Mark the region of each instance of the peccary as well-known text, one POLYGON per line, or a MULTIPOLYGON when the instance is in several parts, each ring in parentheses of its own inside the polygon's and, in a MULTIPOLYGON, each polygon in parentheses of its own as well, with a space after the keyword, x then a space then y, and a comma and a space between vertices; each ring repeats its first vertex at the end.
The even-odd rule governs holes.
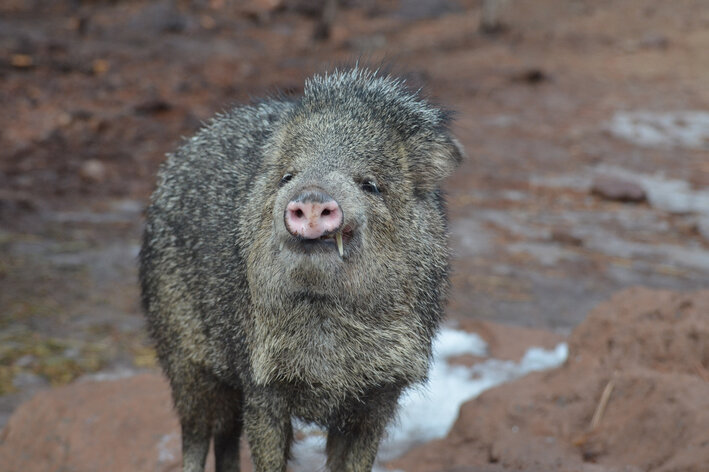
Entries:
POLYGON ((463 152, 449 130, 450 114, 431 105, 397 79, 356 66, 307 80, 301 99, 272 98, 219 115, 169 157, 160 170, 158 186, 149 205, 140 262, 140 278, 149 334, 155 341, 159 360, 169 380, 182 429, 183 470, 201 472, 213 437, 217 471, 239 470, 239 438, 244 427, 256 471, 285 471, 292 439, 292 417, 327 428, 327 467, 333 471, 370 471, 386 424, 393 418, 402 389, 426 379, 433 338, 441 321, 448 285, 447 223, 440 183, 460 162, 463 152))

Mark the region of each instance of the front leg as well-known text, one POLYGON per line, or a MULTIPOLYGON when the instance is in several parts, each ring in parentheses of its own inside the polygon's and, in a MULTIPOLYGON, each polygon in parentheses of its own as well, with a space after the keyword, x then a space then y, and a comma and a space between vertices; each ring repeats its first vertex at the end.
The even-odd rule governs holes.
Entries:
POLYGON ((360 408, 354 409, 338 426, 329 427, 326 448, 328 469, 333 472, 371 472, 381 439, 385 431, 388 422, 393 416, 397 406, 398 392, 390 392, 387 394, 379 395, 375 398, 370 398, 364 401, 360 408))
POLYGON ((287 401, 274 391, 265 389, 260 389, 245 398, 244 419, 244 427, 248 440, 254 465, 254 472, 285 472, 290 453, 293 434, 290 411, 287 401))
POLYGON ((189 421, 182 419, 181 427, 183 466, 183 472, 203 472, 211 438, 211 429, 206 423, 189 421))

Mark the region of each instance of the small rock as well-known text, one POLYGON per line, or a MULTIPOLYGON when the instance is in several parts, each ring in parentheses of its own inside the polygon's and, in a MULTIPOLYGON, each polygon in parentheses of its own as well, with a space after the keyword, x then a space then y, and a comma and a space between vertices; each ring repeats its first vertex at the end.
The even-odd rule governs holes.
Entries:
POLYGON ((415 21, 438 18, 446 14, 461 12, 461 8, 458 3, 447 0, 400 0, 397 11, 395 14, 402 19, 410 21, 415 21))
POLYGON ((563 228, 558 228, 551 231, 550 237, 552 241, 565 245, 575 246, 578 247, 583 245, 583 239, 575 235, 571 232, 563 228))
POLYGON ((267 17, 278 9, 283 7, 283 0, 244 0, 239 3, 238 7, 244 14, 260 18, 267 17))
POLYGON ((598 176, 593 180, 591 188, 591 193, 605 199, 610 200, 623 202, 638 203, 646 200, 646 194, 644 188, 640 185, 632 181, 617 177, 605 175, 606 176, 598 176))
POLYGON ((20 69, 27 69, 32 67, 35 65, 35 61, 32 56, 25 54, 13 54, 10 59, 10 62, 13 67, 20 69))
POLYGON ((34 356, 30 354, 26 354, 17 359, 14 363, 14 366, 21 368, 25 368, 30 366, 36 360, 35 356, 34 356))
POLYGON ((654 49, 666 49, 669 45, 669 39, 665 35, 657 33, 648 33, 639 40, 639 46, 643 48, 654 49))
POLYGON ((161 33, 178 33, 183 32, 189 28, 190 24, 190 19, 181 13, 174 0, 162 0, 153 2, 146 2, 145 6, 136 12, 123 27, 127 30, 133 33, 141 36, 158 35, 161 33))
POLYGON ((49 386, 49 381, 45 377, 35 374, 28 372, 22 372, 17 374, 13 378, 12 383, 15 388, 19 390, 26 390, 40 388, 45 388, 49 386))
MULTIPOLYGON (((289 11, 293 11, 306 16, 315 17, 320 17, 327 1, 328 0, 285 0, 281 2, 280 1, 278 6, 283 8, 289 11)), ((268 3, 270 2, 256 1, 252 1, 247 3, 268 3)))
POLYGON ((79 174, 82 179, 89 182, 98 183, 105 181, 107 174, 107 168, 102 162, 96 159, 89 159, 82 164, 79 170, 79 174))
POLYGON ((169 111, 172 107, 170 103, 163 99, 158 97, 154 97, 145 100, 139 103, 134 106, 134 111, 138 114, 144 115, 147 114, 157 114, 163 112, 169 111))
POLYGON ((107 60, 103 59, 95 59, 91 64, 91 71, 94 75, 99 76, 104 74, 110 69, 110 64, 107 60))
MULTIPOLYGON (((25 213, 29 211, 36 211, 39 207, 39 202, 28 192, 17 192, 6 190, 0 190, 0 216, 14 214, 25 213)), ((21 179, 17 178, 16 183, 19 186, 27 188, 31 188, 33 184, 31 178, 21 179)), ((24 177, 28 176, 20 176, 24 177)))
POLYGON ((539 68, 533 67, 521 72, 513 76, 513 82, 517 82, 526 83, 532 85, 536 85, 550 80, 549 75, 543 70, 539 68))
POLYGON ((481 10, 480 24, 479 27, 481 33, 489 35, 493 35, 504 32, 507 28, 502 18, 505 7, 508 0, 483 0, 481 10))

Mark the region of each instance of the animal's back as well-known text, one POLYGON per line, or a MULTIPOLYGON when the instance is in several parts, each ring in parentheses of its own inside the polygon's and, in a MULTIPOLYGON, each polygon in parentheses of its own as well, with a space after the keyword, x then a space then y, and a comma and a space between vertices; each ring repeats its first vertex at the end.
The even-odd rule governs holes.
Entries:
MULTIPOLYGON (((291 104, 287 101, 268 100, 255 105, 240 107, 217 117, 168 157, 158 173, 158 185, 146 212, 146 224, 140 256, 140 276, 143 304, 150 334, 155 339, 161 364, 170 371, 171 358, 187 357, 217 372, 230 362, 243 364, 244 350, 240 341, 243 330, 241 316, 250 304, 243 257, 236 233, 243 215, 243 208, 256 176, 262 171, 264 143, 291 104), (226 337, 234 340, 230 354, 211 348, 214 342, 226 337)), ((237 381, 232 371, 228 376, 237 381)))

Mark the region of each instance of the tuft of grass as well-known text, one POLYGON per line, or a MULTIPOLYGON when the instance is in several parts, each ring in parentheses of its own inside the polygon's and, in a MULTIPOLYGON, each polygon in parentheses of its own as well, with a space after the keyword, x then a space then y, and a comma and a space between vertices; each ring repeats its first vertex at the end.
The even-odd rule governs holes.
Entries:
POLYGON ((98 371, 105 365, 109 355, 109 346, 101 342, 96 343, 42 336, 28 331, 20 331, 4 336, 0 341, 0 395, 16 391, 12 381, 18 373, 27 372, 42 376, 48 380, 51 385, 55 386, 67 384, 81 375, 98 371))
POLYGON ((141 368, 155 368, 157 365, 157 358, 155 350, 153 348, 145 346, 138 346, 133 349, 133 363, 136 367, 141 368))

